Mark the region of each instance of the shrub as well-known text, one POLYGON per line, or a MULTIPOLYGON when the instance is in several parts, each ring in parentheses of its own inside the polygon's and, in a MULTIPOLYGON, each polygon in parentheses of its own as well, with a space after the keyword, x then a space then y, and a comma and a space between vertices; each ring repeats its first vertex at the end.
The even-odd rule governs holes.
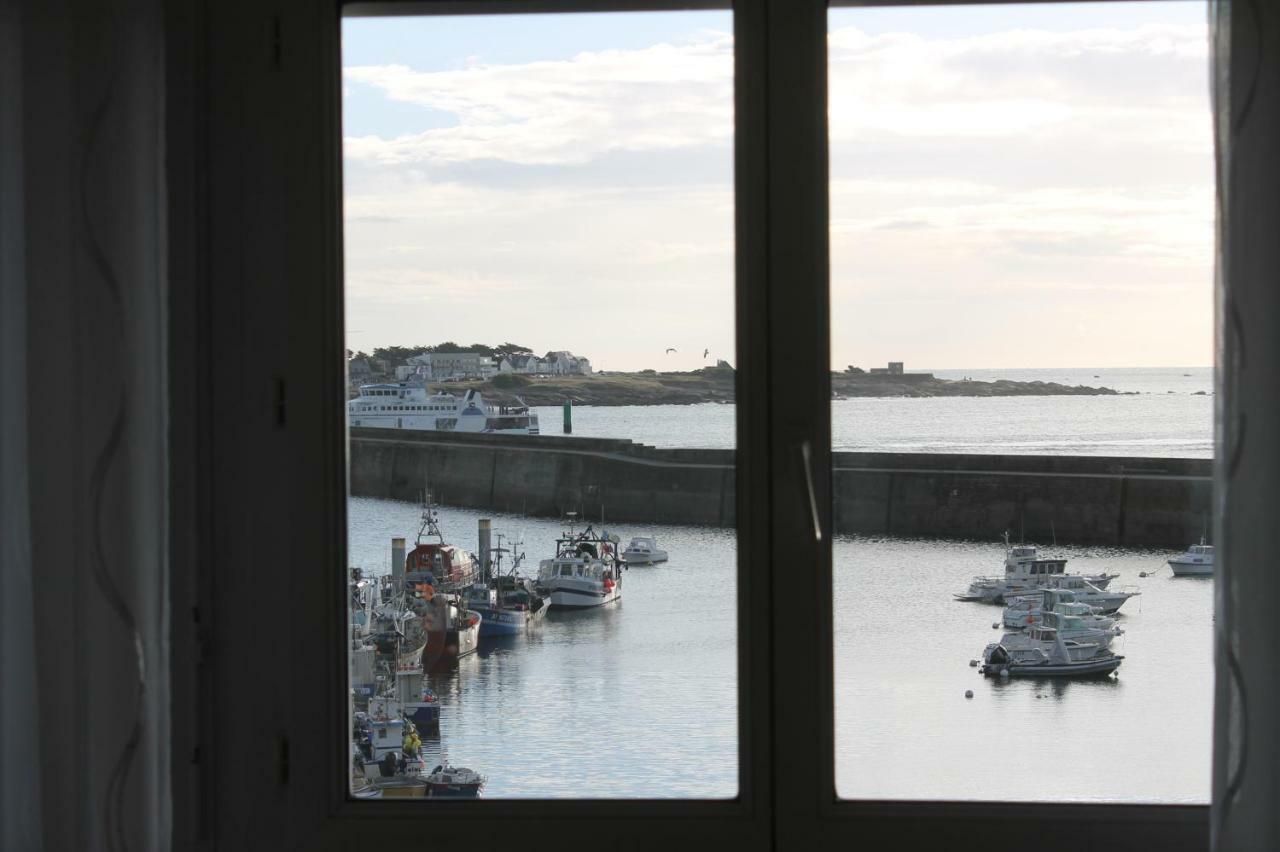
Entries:
POLYGON ((511 373, 499 373, 491 378, 491 384, 497 388, 508 389, 524 387, 530 384, 530 380, 527 376, 511 373))

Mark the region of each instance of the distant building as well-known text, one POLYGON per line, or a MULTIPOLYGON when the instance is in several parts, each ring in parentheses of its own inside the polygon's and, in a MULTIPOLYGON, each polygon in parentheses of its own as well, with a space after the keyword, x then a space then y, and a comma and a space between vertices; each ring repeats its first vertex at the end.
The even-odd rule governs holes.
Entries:
POLYGON ((544 362, 535 356, 528 354, 512 354, 500 360, 498 367, 498 372, 531 375, 547 372, 544 362))
POLYGON ((591 364, 587 358, 574 355, 567 351, 554 351, 547 354, 545 372, 557 375, 590 375, 592 371, 591 364))
POLYGON ((436 381, 451 379, 461 379, 484 378, 496 372, 498 368, 491 357, 473 352, 432 352, 408 357, 407 366, 411 368, 425 368, 421 373, 425 379, 436 381))
POLYGON ((873 375, 893 375, 900 376, 904 374, 904 362, 888 362, 887 367, 883 368, 871 367, 869 373, 873 375))

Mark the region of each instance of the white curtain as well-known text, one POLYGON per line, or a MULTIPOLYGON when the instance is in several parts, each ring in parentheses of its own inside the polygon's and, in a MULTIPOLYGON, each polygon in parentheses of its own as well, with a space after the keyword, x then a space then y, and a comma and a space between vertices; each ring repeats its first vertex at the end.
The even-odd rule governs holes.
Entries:
POLYGON ((5 850, 156 850, 169 848, 169 734, 166 475, 164 110, 162 18, 159 0, 0 0, 0 280, 4 281, 0 309, 0 645, 3 681, 0 685, 0 846, 5 850))

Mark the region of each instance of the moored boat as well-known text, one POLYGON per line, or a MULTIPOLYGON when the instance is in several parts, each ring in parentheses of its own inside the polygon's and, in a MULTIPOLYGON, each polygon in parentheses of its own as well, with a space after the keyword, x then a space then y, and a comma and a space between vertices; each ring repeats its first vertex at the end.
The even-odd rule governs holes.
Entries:
POLYGON ((668 561, 668 553, 658 547, 655 537, 638 536, 632 538, 622 555, 623 561, 629 565, 642 565, 668 561))
POLYGON ((578 609, 600 606, 620 599, 622 579, 620 573, 621 564, 614 555, 619 537, 605 533, 596 534, 589 525, 583 532, 574 533, 571 522, 569 531, 557 540, 557 553, 553 559, 542 560, 540 564, 538 587, 547 591, 551 607, 562 609, 578 609))
POLYGON ((1057 579, 1068 577, 1082 579, 1098 590, 1104 589, 1117 574, 1074 575, 1065 573, 1066 559, 1040 558, 1034 545, 1010 545, 1007 533, 1005 537, 1006 552, 1004 576, 973 578, 966 592, 953 595, 957 600, 1004 604, 1006 596, 1050 585, 1057 579))
POLYGON ((425 778, 429 796, 435 798, 477 798, 487 779, 473 770, 465 767, 454 767, 447 764, 437 765, 425 778))
POLYGON ((1211 545, 1207 545, 1203 536, 1199 544, 1190 546, 1186 551, 1167 560, 1175 576, 1212 576, 1214 572, 1215 558, 1215 548, 1211 545))
POLYGON ((998 643, 989 644, 983 651, 981 673, 987 676, 1029 677, 1074 677, 1108 675, 1116 670, 1124 658, 1097 643, 1064 639, 1055 628, 1041 625, 1033 627, 1024 632, 1006 633, 998 643))

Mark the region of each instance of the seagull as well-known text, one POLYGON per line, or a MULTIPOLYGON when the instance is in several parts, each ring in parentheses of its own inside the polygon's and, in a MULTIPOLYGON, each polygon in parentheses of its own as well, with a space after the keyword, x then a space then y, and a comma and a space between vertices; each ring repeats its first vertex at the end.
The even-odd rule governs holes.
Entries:
POLYGON ((708 349, 704 349, 704 360, 706 359, 709 353, 709 347, 708 349))
POLYGON ((667 348, 666 350, 666 354, 669 354, 678 351, 674 348, 667 348))

